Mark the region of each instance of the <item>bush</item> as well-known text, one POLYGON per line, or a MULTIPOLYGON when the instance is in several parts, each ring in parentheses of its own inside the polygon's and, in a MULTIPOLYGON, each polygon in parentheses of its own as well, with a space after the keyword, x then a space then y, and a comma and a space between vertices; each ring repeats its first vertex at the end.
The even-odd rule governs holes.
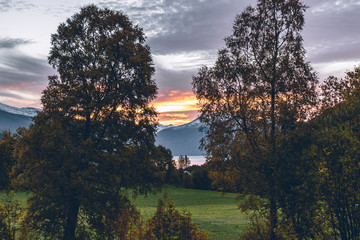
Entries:
POLYGON ((0 239, 15 239, 16 232, 18 227, 21 220, 23 207, 21 207, 21 203, 19 201, 15 200, 14 201, 15 192, 11 190, 12 191, 4 191, 4 195, 0 199, 0 239))
POLYGON ((145 239, 150 240, 169 240, 173 239, 192 240, 204 240, 209 239, 206 232, 200 232, 197 228, 197 224, 192 221, 190 212, 185 211, 182 213, 175 209, 174 202, 168 200, 166 193, 163 199, 159 199, 157 209, 154 215, 147 221, 146 228, 145 239))

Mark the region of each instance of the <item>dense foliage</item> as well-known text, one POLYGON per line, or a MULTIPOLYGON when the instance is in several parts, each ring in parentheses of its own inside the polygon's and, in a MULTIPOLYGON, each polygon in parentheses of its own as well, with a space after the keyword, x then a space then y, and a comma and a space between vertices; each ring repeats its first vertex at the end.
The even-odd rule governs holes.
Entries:
POLYGON ((348 239, 359 239, 360 235, 360 211, 359 207, 360 197, 360 148, 359 150, 360 139, 360 67, 356 67, 353 71, 349 71, 344 79, 339 80, 331 77, 322 85, 324 105, 320 114, 315 120, 317 129, 316 134, 316 139, 313 144, 314 158, 318 161, 319 171, 320 198, 322 202, 326 203, 326 214, 332 229, 331 233, 335 238, 348 239))
POLYGON ((52 46, 49 57, 49 63, 58 71, 59 76, 49 76, 49 84, 42 96, 43 111, 34 118, 34 122, 17 143, 15 149, 18 164, 13 168, 14 185, 19 189, 31 192, 28 202, 28 208, 25 220, 29 236, 45 239, 88 239, 99 238, 112 239, 116 238, 116 223, 120 213, 131 206, 127 189, 132 189, 134 194, 145 194, 162 184, 162 173, 154 163, 155 149, 154 140, 156 112, 149 104, 155 97, 157 89, 152 77, 154 70, 149 48, 144 42, 144 37, 141 29, 131 23, 128 18, 121 13, 91 5, 85 7, 78 13, 59 26, 56 34, 52 35, 52 46))
POLYGON ((207 150, 208 159, 213 169, 212 178, 224 188, 235 190, 248 194, 259 195, 268 200, 265 207, 269 210, 268 214, 270 238, 276 239, 275 229, 278 221, 279 194, 281 190, 282 174, 280 170, 284 161, 281 154, 281 143, 291 138, 298 125, 309 117, 308 111, 315 106, 317 97, 316 90, 317 79, 309 64, 305 60, 305 54, 300 33, 304 24, 304 13, 306 6, 300 1, 259 0, 256 7, 249 7, 235 19, 232 35, 225 39, 226 47, 219 51, 217 63, 211 68, 203 67, 193 79, 194 91, 201 105, 201 120, 210 126, 202 146, 207 150))
POLYGON ((197 226, 192 220, 191 214, 185 211, 182 213, 175 209, 175 203, 169 200, 165 194, 164 199, 159 199, 157 209, 154 215, 147 221, 147 225, 145 234, 144 239, 171 240, 171 239, 192 240, 205 240, 209 238, 205 232, 198 231, 197 226))
POLYGON ((208 239, 207 234, 199 231, 189 212, 179 212, 166 197, 159 201, 155 214, 145 221, 130 198, 153 192, 165 182, 187 188, 212 189, 241 193, 239 208, 250 216, 250 225, 240 239, 360 239, 360 66, 348 72, 343 80, 331 76, 320 85, 305 56, 300 33, 304 24, 305 5, 299 0, 258 0, 256 7, 249 7, 235 19, 232 35, 225 39, 226 47, 220 50, 214 68, 203 67, 193 79, 194 91, 201 105, 201 120, 208 125, 206 138, 202 140, 202 146, 207 152, 207 162, 202 166, 190 166, 191 160, 186 155, 179 157, 177 169, 170 150, 154 144, 156 121, 156 110, 148 104, 156 97, 157 88, 152 78, 154 69, 150 52, 141 29, 133 24, 122 13, 90 5, 82 8, 80 12, 59 26, 56 34, 52 35, 49 63, 58 71, 58 75, 49 76, 49 84, 42 96, 43 111, 36 116, 28 130, 19 129, 17 133, 3 132, 0 144, 0 189, 16 188, 29 193, 26 212, 14 198, 15 192, 8 190, 0 200, 0 239, 7 239, 208 239))
POLYGON ((24 213, 23 208, 18 200, 14 199, 16 195, 15 191, 9 190, 3 190, 3 194, 0 198, 0 239, 7 240, 18 239, 16 238, 17 230, 20 228, 21 218, 24 213))
POLYGON ((25 130, 24 128, 19 128, 15 134, 10 134, 12 133, 8 131, 4 131, 0 140, 0 189, 4 190, 5 189, 9 189, 11 186, 10 175, 12 168, 16 163, 16 159, 14 155, 13 154, 15 146, 15 144, 25 130))
MULTIPOLYGON (((297 122, 296 128, 288 138, 280 139, 278 146, 278 153, 282 160, 281 164, 276 165, 279 179, 277 197, 278 213, 278 219, 274 233, 278 239, 359 239, 360 212, 358 204, 360 200, 359 188, 360 180, 359 170, 360 163, 359 150, 360 136, 360 67, 356 67, 353 71, 347 72, 344 79, 330 77, 319 87, 321 91, 319 100, 321 105, 306 122, 297 122)), ((248 193, 247 186, 242 185, 245 180, 252 184, 254 176, 244 175, 244 171, 249 171, 249 165, 243 164, 245 159, 251 162, 252 158, 242 159, 240 155, 231 155, 238 150, 233 148, 229 153, 233 159, 229 160, 219 158, 218 163, 211 158, 208 166, 211 172, 210 177, 214 180, 213 185, 222 190, 227 189, 242 193, 248 193)), ((260 193, 241 196, 242 202, 239 206, 242 211, 250 213, 251 224, 240 239, 271 239, 271 226, 269 220, 270 211, 268 207, 269 200, 260 193)), ((245 149, 241 142, 238 147, 244 151, 245 149)))

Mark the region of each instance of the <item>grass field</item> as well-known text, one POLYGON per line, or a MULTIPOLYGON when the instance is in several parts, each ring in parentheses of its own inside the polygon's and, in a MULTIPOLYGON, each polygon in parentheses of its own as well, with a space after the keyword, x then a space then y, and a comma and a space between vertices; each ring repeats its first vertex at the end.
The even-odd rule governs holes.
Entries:
MULTIPOLYGON (((248 223, 248 217, 240 212, 237 208, 238 203, 235 199, 237 194, 226 193, 225 195, 215 191, 209 191, 189 189, 180 188, 172 186, 167 186, 159 193, 145 197, 142 196, 138 197, 135 203, 140 210, 142 215, 146 218, 150 217, 155 212, 158 200, 163 197, 164 191, 168 192, 168 198, 175 202, 176 209, 180 211, 184 209, 190 212, 194 221, 198 224, 198 228, 202 231, 207 231, 211 239, 218 240, 227 240, 238 239, 240 235, 244 230, 248 223)), ((25 193, 17 192, 16 199, 20 201, 25 205, 27 197, 25 193)), ((0 197, 4 193, 0 192, 0 197)))
MULTIPOLYGON (((227 240, 238 239, 240 235, 244 230, 248 224, 248 217, 240 212, 237 208, 236 194, 228 193, 224 195, 219 192, 179 188, 171 186, 167 186, 162 191, 168 191, 169 199, 175 202, 176 209, 180 210, 185 209, 191 212, 194 221, 198 224, 198 228, 203 231, 207 231, 211 239, 220 240, 227 240)), ((152 195, 146 198, 140 196, 135 202, 144 217, 149 217, 155 212, 157 204, 157 200, 163 196, 163 193, 159 193, 155 195, 152 195)))
MULTIPOLYGON (((24 205, 25 207, 27 199, 27 194, 24 192, 16 192, 15 199, 21 202, 23 206, 24 205)), ((5 195, 4 191, 2 190, 0 190, 0 198, 4 197, 5 195)))

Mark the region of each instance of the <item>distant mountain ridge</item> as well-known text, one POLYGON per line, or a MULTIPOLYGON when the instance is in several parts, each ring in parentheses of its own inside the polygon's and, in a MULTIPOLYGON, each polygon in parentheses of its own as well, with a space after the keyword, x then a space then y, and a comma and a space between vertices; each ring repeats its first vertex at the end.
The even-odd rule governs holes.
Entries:
POLYGON ((8 131, 15 132, 18 127, 29 127, 29 126, 32 122, 32 117, 34 117, 40 111, 42 111, 40 109, 32 108, 18 108, 10 106, 0 103, 0 136, 1 138, 1 133, 6 130, 8 131))
POLYGON ((200 140, 205 136, 205 133, 200 130, 206 126, 200 122, 199 117, 191 122, 183 125, 178 126, 174 126, 162 129, 163 130, 158 130, 156 137, 156 145, 162 145, 167 148, 171 150, 173 155, 177 156, 178 155, 203 155, 206 153, 199 149, 200 144, 200 140))
POLYGON ((171 124, 169 125, 165 125, 167 126, 160 124, 159 124, 157 128, 157 132, 159 132, 163 130, 168 128, 175 127, 175 126, 171 124))
POLYGON ((8 113, 25 116, 32 117, 36 116, 41 110, 39 109, 27 107, 23 108, 19 108, 10 106, 2 103, 0 103, 0 110, 8 113))
MULTIPOLYGON (((198 118, 191 122, 183 125, 177 126, 169 125, 167 126, 159 125, 157 130, 156 141, 156 145, 162 145, 167 148, 169 148, 174 156, 181 155, 204 155, 204 152, 199 150, 200 140, 205 136, 204 132, 199 131, 205 126, 198 118)), ((32 118, 41 110, 34 108, 18 108, 10 106, 0 103, 0 138, 1 134, 4 130, 9 130, 14 133, 18 127, 24 127, 28 128, 32 122, 32 118)))

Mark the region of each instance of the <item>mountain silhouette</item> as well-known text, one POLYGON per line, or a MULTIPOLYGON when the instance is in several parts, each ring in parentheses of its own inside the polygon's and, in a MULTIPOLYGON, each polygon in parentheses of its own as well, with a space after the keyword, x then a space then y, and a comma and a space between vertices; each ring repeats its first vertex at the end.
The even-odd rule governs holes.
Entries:
POLYGON ((204 126, 198 118, 191 122, 183 125, 173 127, 169 127, 162 130, 157 133, 156 140, 156 145, 161 145, 171 150, 174 156, 179 155, 204 155, 206 152, 199 150, 200 140, 206 135, 201 130, 204 126))
MULTIPOLYGON (((167 148, 169 148, 174 156, 183 155, 194 156, 204 155, 204 151, 199 150, 200 141, 204 136, 204 132, 200 131, 204 126, 198 118, 191 122, 183 125, 177 126, 165 126, 159 125, 156 137, 156 145, 162 145, 167 148)), ((32 117, 36 115, 40 110, 33 108, 18 108, 10 106, 0 103, 0 138, 1 134, 4 130, 10 130, 13 134, 18 127, 24 127, 28 128, 32 122, 32 117)))

